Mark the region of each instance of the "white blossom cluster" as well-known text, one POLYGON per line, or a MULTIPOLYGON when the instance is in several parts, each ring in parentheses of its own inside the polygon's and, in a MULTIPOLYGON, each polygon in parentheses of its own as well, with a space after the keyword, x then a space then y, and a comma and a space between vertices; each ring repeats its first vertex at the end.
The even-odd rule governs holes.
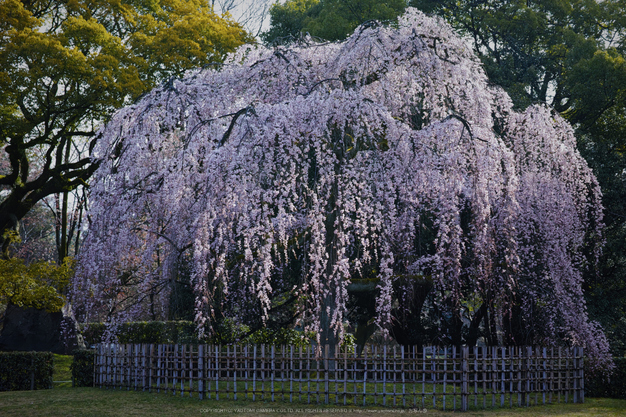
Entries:
POLYGON ((376 273, 378 325, 388 327, 393 303, 393 281, 403 275, 429 276, 441 297, 460 306, 467 297, 477 297, 505 315, 512 300, 522 300, 525 315, 541 322, 544 329, 536 343, 584 345, 592 356, 606 356, 609 348, 599 327, 588 321, 581 286, 583 272, 596 257, 601 239, 602 216, 598 183, 576 149, 572 128, 550 109, 537 105, 518 113, 503 90, 491 86, 470 47, 441 21, 409 8, 396 27, 362 26, 343 43, 304 44, 268 49, 258 45, 243 47, 218 68, 203 68, 159 87, 133 105, 119 111, 101 132, 95 154, 101 164, 92 183, 89 233, 80 256, 79 272, 73 284, 73 299, 88 313, 111 316, 113 322, 140 317, 149 302, 158 309, 167 308, 167 286, 184 258, 191 264, 198 326, 204 327, 215 306, 216 294, 234 305, 247 296, 259 301, 265 316, 271 307, 273 282, 294 255, 300 261, 293 291, 299 298, 302 324, 319 332, 328 327, 340 337, 346 315, 347 287, 354 278, 376 273), (434 236, 429 253, 417 249, 424 218, 431 218, 434 236), (235 282, 238 293, 229 294, 235 282))

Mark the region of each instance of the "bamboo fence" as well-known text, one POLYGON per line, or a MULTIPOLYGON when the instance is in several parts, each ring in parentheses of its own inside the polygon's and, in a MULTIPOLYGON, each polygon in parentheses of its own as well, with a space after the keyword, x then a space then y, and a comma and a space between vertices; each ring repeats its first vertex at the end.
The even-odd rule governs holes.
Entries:
POLYGON ((360 355, 353 349, 335 348, 335 355, 327 345, 323 348, 284 346, 238 346, 126 344, 99 344, 94 365, 94 387, 163 392, 184 396, 196 396, 200 399, 244 399, 351 405, 375 405, 452 410, 536 405, 562 401, 584 402, 583 348, 556 349, 523 347, 426 347, 419 349, 411 347, 366 346, 360 355))

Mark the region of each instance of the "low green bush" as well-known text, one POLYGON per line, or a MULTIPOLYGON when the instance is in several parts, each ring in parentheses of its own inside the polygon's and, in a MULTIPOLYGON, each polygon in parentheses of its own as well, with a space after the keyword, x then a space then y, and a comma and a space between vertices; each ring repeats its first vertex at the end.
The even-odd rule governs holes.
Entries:
POLYGON ((52 352, 0 352, 0 391, 28 390, 35 389, 47 389, 52 388, 54 365, 54 358, 52 352))
MULTIPOLYGON (((261 329, 249 335, 249 328, 230 319, 225 319, 215 326, 211 337, 199 340, 196 330, 196 325, 190 321, 166 321, 132 322, 122 324, 118 330, 118 342, 122 344, 218 344, 223 345, 236 343, 245 344, 287 345, 302 346, 308 346, 314 338, 314 334, 287 328, 273 329, 261 329)), ((106 330, 105 323, 85 323, 81 329, 86 345, 91 346, 101 343, 106 330)), ((349 338, 343 343, 350 346, 354 344, 354 340, 349 338)))
POLYGON ((95 351, 93 350, 76 350, 73 355, 73 361, 70 367, 71 370, 73 383, 75 387, 93 387, 95 351))
POLYGON ((255 332, 248 336, 242 343, 245 343, 255 345, 263 344, 270 345, 292 345, 296 347, 305 347, 310 346, 311 340, 315 336, 312 334, 308 334, 304 332, 287 328, 275 329, 277 330, 266 329, 262 329, 255 332))
POLYGON ((88 348, 101 342, 106 327, 103 323, 93 322, 78 325, 82 334, 85 344, 88 348))
MULTIPOLYGON (((198 338, 195 332, 196 331, 195 324, 190 321, 152 321, 148 322, 131 322, 122 324, 118 331, 118 342, 124 344, 128 343, 139 344, 165 344, 188 343, 198 343, 198 338)), ((100 343, 105 333, 106 327, 104 323, 88 323, 81 326, 81 330, 86 344, 90 346, 100 343)))
POLYGON ((587 396, 594 397, 612 398, 619 399, 626 399, 626 357, 614 358, 615 370, 609 379, 599 376, 585 380, 585 391, 587 396))
POLYGON ((165 322, 155 321, 150 322, 135 322, 127 323, 123 325, 118 337, 120 343, 140 343, 144 344, 153 343, 190 343, 197 342, 197 338, 195 335, 195 326, 193 322, 187 321, 169 321, 165 322))

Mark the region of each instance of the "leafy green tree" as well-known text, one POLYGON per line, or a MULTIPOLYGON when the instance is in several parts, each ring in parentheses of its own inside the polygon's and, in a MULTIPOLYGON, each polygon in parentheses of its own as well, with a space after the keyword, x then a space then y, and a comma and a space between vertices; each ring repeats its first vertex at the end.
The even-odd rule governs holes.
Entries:
POLYGON ((589 133, 579 134, 579 143, 582 155, 586 158, 597 177, 603 190, 603 203, 605 207, 605 234, 606 240, 598 272, 587 280, 586 293, 590 315, 601 321, 609 338, 613 354, 620 356, 626 354, 626 181, 624 174, 626 167, 626 121, 623 107, 615 106, 604 113, 603 117, 594 124, 589 133))
MULTIPOLYGON (((17 238, 19 222, 41 200, 56 193, 63 193, 63 206, 68 202, 68 192, 86 184, 97 165, 88 153, 95 142, 97 127, 116 109, 131 102, 160 82, 179 76, 186 70, 222 60, 225 54, 251 39, 241 26, 228 18, 215 15, 208 0, 55 0, 0 0, 0 145, 3 149, 0 159, 0 242, 4 259, 9 257, 9 245, 17 238)), ((67 236, 61 236, 60 243, 60 260, 67 254, 67 236)), ((60 220, 67 222, 67 216, 60 220)))
POLYGON ((312 15, 319 13, 320 5, 319 0, 289 0, 284 3, 276 3, 271 6, 270 11, 270 26, 269 30, 261 34, 261 38, 266 42, 271 42, 280 38, 287 38, 298 37, 303 30, 306 21, 310 19, 312 15))
POLYGON ((365 22, 371 20, 387 21, 396 19, 406 8, 406 0, 377 1, 373 0, 287 0, 284 4, 276 3, 270 8, 270 29, 261 36, 264 41, 270 42, 278 38, 297 37, 302 33, 307 33, 320 38, 333 41, 344 39, 353 32, 356 27, 365 22))
MULTIPOLYGON (((575 75, 592 60, 600 66, 607 63, 594 58, 595 54, 605 52, 615 45, 614 37, 619 29, 610 15, 612 9, 608 5, 611 1, 600 4, 594 0, 561 0, 541 1, 511 0, 501 1, 489 0, 460 2, 449 0, 411 0, 410 5, 425 11, 439 14, 471 38, 475 50, 482 60, 490 80, 504 87, 518 106, 523 108, 534 102, 546 102, 561 112, 574 111, 574 107, 589 98, 579 87, 575 75)), ((570 113, 570 120, 575 123, 586 118, 576 107, 577 117, 570 113)))
POLYGON ((74 267, 74 260, 67 257, 61 265, 50 262, 40 261, 26 265, 22 259, 15 258, 7 260, 0 260, 0 304, 11 304, 25 308, 32 307, 53 312, 60 311, 65 303, 65 298, 63 294, 73 273, 74 267))
POLYGON ((594 171, 603 190, 604 216, 606 245, 598 269, 587 274, 585 289, 591 316, 600 320, 607 329, 614 353, 622 355, 626 350, 619 334, 626 334, 626 252, 626 179, 623 174, 626 168, 626 80, 625 42, 626 4, 623 0, 610 0, 599 2, 592 0, 551 0, 533 1, 509 0, 505 1, 479 0, 464 2, 449 0, 411 0, 409 4, 426 12, 440 15, 471 39, 475 50, 480 57, 490 80, 505 88, 519 108, 524 108, 531 103, 543 102, 552 106, 570 121, 576 130, 580 151, 594 171))

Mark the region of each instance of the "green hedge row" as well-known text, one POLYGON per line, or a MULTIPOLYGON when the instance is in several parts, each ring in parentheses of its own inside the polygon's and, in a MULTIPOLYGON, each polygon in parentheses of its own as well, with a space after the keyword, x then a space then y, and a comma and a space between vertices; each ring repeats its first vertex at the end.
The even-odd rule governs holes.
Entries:
POLYGON ((594 397, 612 398, 621 399, 626 399, 626 358, 622 357, 613 359, 616 366, 615 373, 607 380, 600 377, 585 380, 585 391, 587 396, 594 397))
POLYGON ((73 356, 73 361, 70 367, 72 375, 73 386, 78 387, 93 387, 94 370, 95 352, 94 350, 75 350, 73 356))
POLYGON ((28 390, 35 389, 47 389, 52 388, 54 364, 54 358, 52 352, 0 352, 0 391, 28 390))
MULTIPOLYGON (((135 322, 125 323, 121 325, 118 331, 118 343, 157 344, 198 343, 198 339, 195 333, 196 328, 193 322, 189 321, 153 321, 149 322, 135 322)), ((100 343, 105 332, 106 328, 105 323, 88 323, 82 326, 82 331, 83 337, 87 346, 91 346, 100 343)))
MULTIPOLYGON (((292 329, 283 328, 274 330, 262 329, 248 335, 249 330, 247 326, 238 324, 228 318, 217 325, 211 338, 199 340, 196 331, 196 325, 190 321, 167 321, 133 322, 122 324, 117 333, 119 343, 142 344, 228 344, 234 343, 288 345, 304 346, 309 344, 312 335, 292 329)), ((100 343, 107 327, 102 323, 88 323, 82 326, 82 333, 87 347, 100 343)))

